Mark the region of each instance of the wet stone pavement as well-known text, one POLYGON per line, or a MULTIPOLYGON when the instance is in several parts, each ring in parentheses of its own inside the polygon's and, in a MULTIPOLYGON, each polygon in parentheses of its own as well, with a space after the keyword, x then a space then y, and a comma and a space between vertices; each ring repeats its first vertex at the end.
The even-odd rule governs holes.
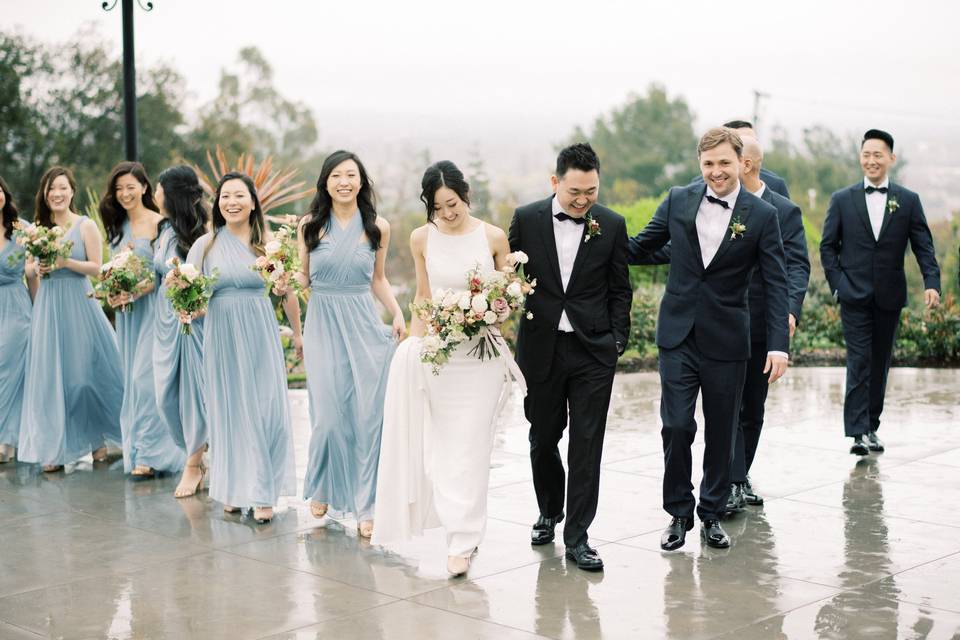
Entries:
MULTIPOLYGON (((172 498, 176 477, 134 482, 119 469, 82 462, 59 474, 43 475, 36 466, 0 464, 0 639, 57 638, 316 638, 359 639, 485 638, 733 638, 740 640, 779 638, 960 638, 960 370, 893 370, 881 432, 888 452, 859 460, 850 454, 841 430, 842 369, 794 369, 770 391, 766 426, 752 477, 767 502, 725 522, 734 544, 725 552, 702 547, 695 529, 682 550, 662 554, 657 543, 668 518, 660 509, 662 461, 658 419, 658 377, 646 372, 617 378, 606 441, 599 513, 590 533, 607 566, 603 574, 584 573, 565 561, 561 544, 532 548, 527 541, 536 510, 526 451, 526 428, 517 397, 501 421, 492 465, 488 532, 467 578, 448 580, 439 531, 399 552, 387 553, 357 538, 355 521, 314 520, 303 503, 285 501, 271 525, 259 526, 246 517, 227 515, 205 495, 181 501, 172 498)), ((298 471, 302 478, 309 432, 305 392, 290 392, 296 420, 298 471)), ((703 453, 700 434, 694 456, 703 453)))

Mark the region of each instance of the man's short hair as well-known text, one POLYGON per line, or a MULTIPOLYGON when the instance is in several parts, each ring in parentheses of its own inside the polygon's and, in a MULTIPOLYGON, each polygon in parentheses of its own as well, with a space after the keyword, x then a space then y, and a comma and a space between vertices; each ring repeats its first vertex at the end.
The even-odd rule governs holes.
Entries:
POLYGON ((701 138, 698 145, 698 156, 704 152, 715 148, 725 143, 729 143, 735 151, 738 158, 742 158, 743 143, 741 138, 734 129, 723 127, 716 127, 707 131, 701 138))
POLYGON ((585 172, 596 170, 599 175, 600 169, 600 162, 598 157, 592 148, 589 143, 577 143, 564 148, 558 154, 556 166, 556 174, 557 178, 562 178, 569 169, 576 169, 585 172))
POLYGON ((737 130, 742 129, 754 129, 753 123, 743 120, 732 120, 723 124, 724 127, 737 130))
POLYGON ((882 140, 887 146, 890 152, 892 153, 894 149, 894 140, 891 134, 879 129, 871 129, 866 131, 861 142, 861 149, 866 141, 872 139, 882 140))

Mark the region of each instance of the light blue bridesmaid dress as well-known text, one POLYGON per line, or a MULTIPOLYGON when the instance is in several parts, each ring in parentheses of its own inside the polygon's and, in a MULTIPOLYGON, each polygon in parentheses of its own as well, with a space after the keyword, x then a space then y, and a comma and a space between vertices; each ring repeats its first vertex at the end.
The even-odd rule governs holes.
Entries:
POLYGON ((11 237, 0 251, 0 445, 18 446, 24 378, 29 339, 32 304, 24 280, 25 251, 11 237))
POLYGON ((158 291, 156 304, 155 333, 153 352, 153 369, 155 392, 158 410, 178 447, 188 455, 195 453, 207 442, 207 430, 203 394, 203 366, 202 362, 203 318, 198 318, 191 323, 191 335, 184 335, 178 318, 165 294, 166 288, 162 283, 170 268, 166 262, 174 256, 178 257, 176 233, 170 225, 165 225, 155 244, 154 265, 158 275, 158 291))
POLYGON ((296 485, 293 441, 287 392, 285 364, 277 320, 260 275, 251 268, 256 258, 254 252, 224 227, 215 234, 208 233, 198 239, 189 252, 187 261, 202 268, 204 274, 209 275, 216 269, 219 274, 205 320, 203 347, 204 388, 210 449, 210 497, 224 504, 242 508, 275 506, 280 495, 296 495, 296 485), (204 250, 211 241, 212 246, 204 258, 204 250))
MULTIPOLYGON (((98 302, 89 297, 93 289, 86 276, 65 267, 51 272, 48 278, 41 279, 34 305, 25 379, 18 458, 22 461, 54 465, 70 463, 106 444, 119 445, 121 441, 120 412, 123 396, 123 379, 116 336, 98 302)), ((80 261, 88 260, 80 229, 87 219, 81 218, 66 231, 64 238, 73 242, 70 258, 80 261)))
POLYGON ((373 519, 385 391, 388 371, 395 346, 391 328, 381 321, 371 294, 375 255, 363 233, 361 216, 358 211, 344 229, 331 217, 325 236, 311 252, 309 261, 311 292, 305 323, 304 352, 312 430, 304 490, 305 498, 328 504, 333 513, 353 514, 360 521, 373 519))
MULTIPOLYGON (((124 313, 116 309, 115 322, 124 378, 124 395, 120 418, 123 446, 124 471, 128 473, 138 465, 144 465, 159 471, 176 472, 181 470, 185 461, 184 451, 177 446, 158 410, 153 378, 153 349, 157 290, 153 290, 133 302, 124 313)), ((148 263, 153 273, 154 248, 150 238, 134 238, 129 220, 124 222, 122 237, 110 247, 112 256, 128 248, 148 263)))

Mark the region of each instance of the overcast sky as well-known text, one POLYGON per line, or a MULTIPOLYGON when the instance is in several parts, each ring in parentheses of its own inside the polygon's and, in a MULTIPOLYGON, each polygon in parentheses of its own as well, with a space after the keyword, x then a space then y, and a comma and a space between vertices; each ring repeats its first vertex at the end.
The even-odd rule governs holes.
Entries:
MULTIPOLYGON (((421 138, 434 147, 453 137, 478 139, 487 147, 528 142, 549 156, 550 144, 567 136, 574 124, 585 124, 655 81, 687 99, 697 116, 699 130, 728 118, 752 115, 754 88, 769 94, 760 111, 766 124, 779 123, 794 131, 818 122, 844 133, 875 127, 888 128, 907 146, 912 165, 925 160, 920 146, 931 141, 960 138, 960 59, 955 28, 960 22, 960 3, 953 0, 841 2, 835 0, 708 2, 684 0, 665 2, 594 0, 576 2, 529 0, 470 2, 462 0, 371 1, 155 0, 153 12, 135 11, 138 65, 169 61, 185 75, 195 105, 214 96, 221 67, 233 62, 240 47, 256 44, 275 68, 277 86, 284 95, 306 102, 316 113, 324 146, 375 136, 399 141, 421 138)), ((121 7, 104 13, 100 0, 0 0, 2 23, 47 40, 67 39, 82 23, 93 22, 120 47, 121 7)))

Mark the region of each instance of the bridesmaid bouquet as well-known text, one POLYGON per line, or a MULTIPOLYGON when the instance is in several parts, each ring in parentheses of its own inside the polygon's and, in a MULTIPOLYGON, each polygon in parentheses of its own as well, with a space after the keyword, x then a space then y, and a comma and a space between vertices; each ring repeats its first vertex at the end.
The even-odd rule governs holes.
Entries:
MULTIPOLYGON (((26 253, 35 259, 43 266, 53 266, 59 258, 69 256, 73 246, 72 241, 62 239, 65 232, 63 227, 55 226, 50 228, 39 225, 28 226, 17 220, 13 222, 14 232, 14 238, 17 244, 23 247, 26 253)), ((41 275, 44 278, 49 278, 49 273, 41 275)))
POLYGON ((276 295, 280 296, 290 289, 299 294, 301 287, 294 277, 300 268, 300 264, 295 233, 288 225, 283 225, 277 231, 269 242, 264 246, 265 255, 257 257, 252 269, 258 272, 266 284, 266 294, 268 298, 271 291, 276 295))
POLYGON ((513 312, 523 307, 526 297, 533 293, 537 281, 526 279, 522 266, 529 260, 524 252, 515 252, 506 257, 508 264, 500 271, 482 272, 477 268, 467 272, 467 291, 437 290, 431 299, 412 305, 411 309, 428 327, 421 344, 420 361, 431 366, 436 376, 458 345, 478 335, 481 339, 469 353, 482 360, 500 356, 499 345, 503 338, 496 329, 498 325, 508 319, 513 312))
POLYGON ((166 297, 171 303, 172 307, 179 317, 183 335, 191 335, 191 323, 193 318, 206 311, 210 300, 213 294, 213 284, 217 281, 218 277, 216 270, 211 276, 204 276, 193 264, 181 262, 178 257, 174 256, 169 259, 166 264, 171 268, 165 277, 164 282, 166 286, 166 297))
MULTIPOLYGON (((136 295, 145 283, 154 277, 154 272, 150 265, 129 247, 119 252, 109 261, 101 266, 99 281, 94 285, 92 296, 103 301, 123 294, 136 295)), ((119 312, 128 312, 130 304, 124 304, 119 307, 119 312)))

